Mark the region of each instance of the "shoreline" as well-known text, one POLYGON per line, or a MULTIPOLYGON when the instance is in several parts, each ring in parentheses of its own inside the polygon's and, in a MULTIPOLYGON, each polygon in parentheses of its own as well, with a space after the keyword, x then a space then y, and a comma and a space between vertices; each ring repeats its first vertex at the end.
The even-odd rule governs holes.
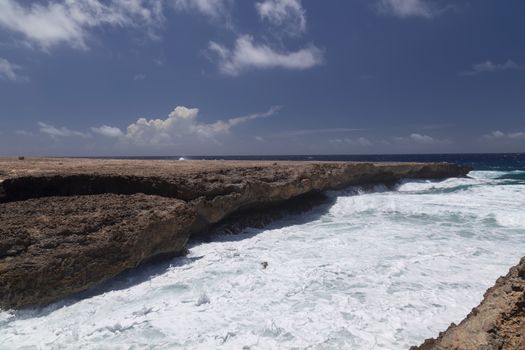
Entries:
POLYGON ((430 350, 453 349, 470 350, 485 349, 490 350, 494 349, 505 350, 525 349, 525 257, 523 257, 517 265, 511 267, 507 275, 499 277, 493 286, 484 293, 483 300, 457 325, 453 323, 435 338, 426 339, 421 345, 411 347, 410 350, 430 350))
MULTIPOLYGON (((353 185, 392 184, 404 178, 435 179, 466 175, 470 171, 469 167, 449 164, 324 162, 206 161, 177 161, 46 159, 0 159, 0 172, 3 197, 0 206, 0 218, 4 224, 0 229, 0 307, 4 309, 29 307, 46 304, 85 290, 156 257, 181 255, 190 236, 198 234, 230 220, 233 226, 241 220, 234 215, 241 213, 263 214, 273 211, 278 214, 285 206, 299 208, 295 199, 353 185)), ((258 221, 262 224, 271 220, 271 215, 262 220, 256 215, 244 225, 258 221)))
MULTIPOLYGON (((156 259, 185 255, 187 240, 218 232, 236 233, 247 227, 263 227, 277 218, 307 210, 327 202, 323 191, 340 189, 355 185, 392 185, 403 179, 441 179, 466 175, 472 168, 445 163, 397 163, 290 161, 203 161, 37 158, 24 159, 0 158, 0 255, 0 309, 21 309, 45 305, 94 288, 124 272, 156 259)), ((446 349, 510 349, 525 347, 525 311, 525 258, 485 293, 483 301, 458 325, 453 324, 435 339, 428 339, 413 350, 446 349)))

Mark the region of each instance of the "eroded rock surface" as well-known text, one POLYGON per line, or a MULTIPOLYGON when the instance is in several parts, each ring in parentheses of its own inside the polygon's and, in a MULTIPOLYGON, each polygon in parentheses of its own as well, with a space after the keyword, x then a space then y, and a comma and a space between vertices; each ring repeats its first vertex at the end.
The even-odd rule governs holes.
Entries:
POLYGON ((88 288, 144 261, 162 254, 180 254, 189 236, 225 224, 234 231, 241 226, 268 222, 273 217, 278 217, 287 203, 297 209, 310 207, 320 201, 319 195, 322 191, 342 188, 350 185, 391 184, 404 178, 436 179, 466 175, 471 168, 452 164, 317 162, 209 161, 99 160, 89 159, 28 159, 22 160, 0 158, 0 284, 0 308, 16 308, 47 303, 88 288))
POLYGON ((438 339, 428 339, 418 347, 412 347, 411 350, 512 350, 525 349, 525 258, 522 258, 519 264, 511 268, 507 275, 498 279, 495 285, 486 291, 483 301, 469 313, 467 317, 458 325, 453 324, 444 332, 440 333, 438 339))
POLYGON ((17 308, 38 304, 43 304, 82 290, 107 279, 146 260, 161 254, 174 254, 181 253, 189 236, 189 229, 197 216, 194 209, 181 200, 138 194, 129 196, 107 194, 103 195, 64 197, 53 197, 14 202, 0 205, 0 308, 17 308))

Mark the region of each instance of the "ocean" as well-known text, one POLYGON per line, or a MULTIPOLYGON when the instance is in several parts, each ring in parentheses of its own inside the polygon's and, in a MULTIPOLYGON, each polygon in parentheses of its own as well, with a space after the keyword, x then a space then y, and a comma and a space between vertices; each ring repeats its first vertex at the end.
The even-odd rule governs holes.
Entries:
POLYGON ((441 181, 403 181, 393 188, 378 186, 371 188, 354 187, 328 193, 332 201, 303 214, 286 217, 262 229, 247 229, 236 235, 217 234, 210 242, 191 241, 187 256, 147 265, 126 273, 94 290, 44 307, 14 312, 0 312, 0 349, 7 349, 376 349, 407 349, 446 329, 451 322, 459 323, 481 300, 484 292, 525 254, 525 154, 473 155, 317 156, 263 157, 208 157, 216 159, 261 159, 395 161, 445 161, 472 165, 474 169, 467 178, 453 178, 441 181))
POLYGON ((288 160, 297 161, 354 161, 377 162, 447 162, 471 165, 477 170, 521 170, 525 169, 525 153, 504 153, 498 154, 410 154, 368 155, 283 155, 237 156, 226 155, 222 156, 189 156, 185 155, 169 156, 133 157, 105 157, 113 159, 146 159, 169 160, 253 160, 284 161, 288 160))

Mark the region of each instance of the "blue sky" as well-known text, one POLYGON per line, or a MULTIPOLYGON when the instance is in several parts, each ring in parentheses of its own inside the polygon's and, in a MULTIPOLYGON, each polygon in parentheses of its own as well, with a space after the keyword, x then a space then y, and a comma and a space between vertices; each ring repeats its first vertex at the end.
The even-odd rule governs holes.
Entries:
POLYGON ((499 152, 525 152, 525 20, 525 2, 521 0, 253 0, 78 0, 28 1, 0 0, 0 155, 184 155, 327 154, 499 152))

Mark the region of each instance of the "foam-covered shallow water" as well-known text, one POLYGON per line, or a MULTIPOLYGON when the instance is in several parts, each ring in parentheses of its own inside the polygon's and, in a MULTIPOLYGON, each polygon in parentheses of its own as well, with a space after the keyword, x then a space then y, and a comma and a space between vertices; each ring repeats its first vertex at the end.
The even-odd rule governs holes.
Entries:
POLYGON ((437 334, 452 322, 458 322, 480 301, 485 290, 490 286, 525 254, 525 185, 522 172, 479 171, 470 173, 470 178, 452 179, 440 182, 420 181, 405 182, 394 189, 378 187, 372 190, 352 189, 331 193, 334 202, 305 214, 282 220, 263 230, 247 230, 239 235, 218 235, 213 242, 193 243, 188 256, 148 266, 128 273, 105 285, 101 292, 74 298, 39 309, 0 313, 0 348, 165 349, 181 348, 202 349, 278 349, 297 348, 320 349, 405 349, 437 334), (265 270, 261 262, 269 263, 265 270))

